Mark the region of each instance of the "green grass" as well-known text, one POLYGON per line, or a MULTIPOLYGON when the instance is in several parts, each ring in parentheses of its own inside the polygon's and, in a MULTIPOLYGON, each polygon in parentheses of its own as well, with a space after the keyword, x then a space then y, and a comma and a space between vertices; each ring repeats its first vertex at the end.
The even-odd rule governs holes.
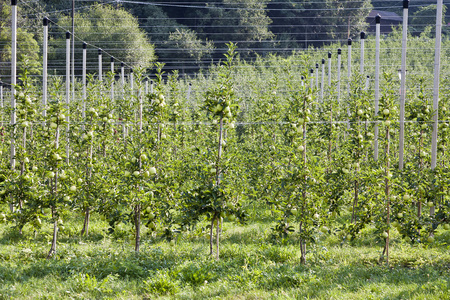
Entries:
POLYGON ((184 234, 179 238, 175 247, 160 239, 145 233, 139 256, 133 252, 133 239, 126 233, 127 227, 114 239, 104 233, 105 223, 94 216, 91 226, 91 236, 83 239, 78 236, 81 224, 67 220, 66 231, 60 234, 56 257, 47 261, 46 256, 51 238, 51 229, 48 223, 35 235, 31 227, 26 227, 22 237, 4 224, 0 225, 0 299, 224 299, 450 299, 450 292, 450 232, 438 231, 434 245, 410 245, 402 242, 394 230, 389 268, 378 262, 382 251, 382 244, 375 239, 370 228, 350 243, 343 242, 338 236, 316 233, 317 244, 308 245, 307 264, 301 265, 298 241, 295 235, 283 245, 270 244, 270 223, 267 218, 262 218, 257 222, 244 226, 225 222, 222 237, 220 261, 216 261, 208 255, 209 245, 203 234, 184 234))

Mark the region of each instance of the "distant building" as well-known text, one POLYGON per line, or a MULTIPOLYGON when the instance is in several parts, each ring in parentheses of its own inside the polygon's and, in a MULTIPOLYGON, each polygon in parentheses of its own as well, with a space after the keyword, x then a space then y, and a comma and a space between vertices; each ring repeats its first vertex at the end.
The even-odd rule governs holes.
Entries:
POLYGON ((372 10, 366 19, 366 22, 370 25, 368 29, 369 32, 374 32, 376 31, 376 27, 375 18, 378 14, 381 16, 380 25, 380 30, 381 34, 387 34, 391 32, 392 32, 392 26, 397 27, 395 26, 401 25, 403 20, 402 17, 397 14, 393 12, 376 10, 372 10))

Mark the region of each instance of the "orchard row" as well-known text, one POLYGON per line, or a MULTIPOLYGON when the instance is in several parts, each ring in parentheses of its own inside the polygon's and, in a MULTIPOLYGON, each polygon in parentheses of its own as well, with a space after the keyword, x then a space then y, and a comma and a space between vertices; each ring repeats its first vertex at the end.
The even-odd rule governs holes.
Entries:
POLYGON ((55 228, 49 258, 55 253, 58 229, 64 231, 64 219, 73 212, 85 217, 81 234, 89 235, 89 219, 94 211, 108 220, 111 235, 121 223, 134 224, 135 250, 139 251, 142 226, 171 241, 184 231, 210 235, 210 252, 219 258, 220 227, 223 221, 248 222, 255 208, 272 210, 274 221, 272 239, 277 242, 298 234, 304 263, 307 243, 314 243, 315 231, 339 235, 346 241, 355 239, 366 226, 375 226, 377 234, 374 238, 383 240, 388 259, 390 231, 396 229, 411 243, 432 243, 438 226, 449 227, 448 126, 448 95, 444 89, 441 99, 437 167, 431 170, 430 155, 433 111, 430 104, 432 96, 424 79, 419 77, 407 93, 404 169, 398 169, 399 126, 398 83, 391 74, 384 74, 380 92, 379 114, 375 114, 372 89, 365 87, 362 74, 354 74, 343 91, 338 94, 336 81, 326 87, 323 95, 315 86, 311 86, 306 56, 295 57, 300 65, 288 64, 272 71, 253 69, 244 76, 235 66, 235 46, 231 44, 225 62, 213 68, 209 77, 196 77, 190 86, 175 73, 165 76, 162 65, 157 65, 155 82, 149 84, 140 70, 135 70, 132 87, 129 81, 124 87, 114 80, 113 73, 102 81, 89 78, 84 99, 79 83, 75 88, 75 99, 67 103, 63 79, 55 77, 50 81, 48 105, 42 107, 40 85, 29 78, 25 70, 22 74, 22 85, 16 88, 16 121, 14 126, 8 125, 12 111, 7 105, 3 107, 1 132, 0 221, 6 222, 20 232, 30 223, 38 230, 44 222, 51 222, 55 228), (351 215, 344 224, 336 228, 334 220, 346 216, 351 215), (258 84, 260 76, 265 76, 264 84, 258 84))

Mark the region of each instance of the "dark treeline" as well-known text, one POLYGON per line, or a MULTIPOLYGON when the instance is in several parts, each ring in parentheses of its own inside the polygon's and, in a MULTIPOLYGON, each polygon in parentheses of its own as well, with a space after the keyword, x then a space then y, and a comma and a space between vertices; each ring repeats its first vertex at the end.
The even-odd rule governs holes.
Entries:
MULTIPOLYGON (((349 37, 357 38, 360 31, 368 30, 368 15, 372 9, 394 12, 402 17, 402 1, 340 1, 328 0, 306 1, 280 0, 223 0, 203 1, 195 0, 187 1, 169 0, 163 1, 143 0, 137 1, 132 0, 123 2, 97 1, 75 1, 75 34, 79 39, 76 44, 79 49, 83 39, 92 45, 101 48, 119 60, 126 61, 129 66, 144 66, 153 60, 164 62, 167 70, 177 69, 182 74, 192 74, 220 60, 226 51, 226 43, 233 42, 237 44, 241 58, 250 59, 270 53, 289 54, 294 51, 314 47, 319 47, 338 41, 346 41, 349 37), (141 48, 145 49, 145 56, 140 53, 141 48)), ((72 1, 39 1, 19 3, 19 48, 19 64, 24 61, 35 61, 41 52, 42 30, 41 21, 44 16, 48 16, 52 21, 50 31, 51 39, 50 60, 55 74, 63 73, 65 56, 64 31, 71 30, 72 1), (38 44, 32 43, 33 38, 38 44)), ((436 6, 434 1, 423 0, 411 2, 409 14, 410 33, 417 35, 427 31, 432 36, 432 29, 435 22, 436 6)), ((10 0, 0 0, 1 11, 0 40, 0 58, 1 76, 9 74, 9 10, 10 0)), ((95 55, 88 64, 90 71, 95 72, 96 59, 95 55)), ((81 50, 76 55, 76 61, 81 59, 81 50)), ((105 63, 109 63, 109 56, 105 54, 105 63)), ((444 35, 447 31, 448 26, 444 26, 444 35)), ((91 49, 93 54, 98 49, 91 49)))

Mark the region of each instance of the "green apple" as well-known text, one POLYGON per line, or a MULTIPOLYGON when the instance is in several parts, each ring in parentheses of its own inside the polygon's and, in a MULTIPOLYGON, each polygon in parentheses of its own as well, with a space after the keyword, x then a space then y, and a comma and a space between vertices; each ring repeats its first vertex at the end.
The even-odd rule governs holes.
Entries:
POLYGON ((382 237, 386 239, 387 238, 389 237, 388 231, 387 233, 386 231, 382 233, 382 237))
POLYGON ((133 176, 138 177, 140 174, 140 172, 138 171, 134 171, 133 174, 133 176))
POLYGON ((429 236, 427 239, 427 242, 432 243, 435 241, 435 240, 433 236, 429 236))
POLYGON ((82 182, 83 184, 83 179, 82 178, 78 178, 77 181, 77 183, 81 184, 82 182))
POLYGON ((432 206, 433 208, 434 204, 432 201, 428 201, 430 202, 427 202, 427 206, 431 208, 432 206))
POLYGON ((131 174, 129 171, 125 171, 124 174, 125 177, 129 177, 131 174))
POLYGON ((399 218, 403 218, 403 213, 398 213, 397 216, 399 218))
POLYGON ((154 167, 150 167, 149 170, 149 172, 151 175, 155 175, 156 173, 156 168, 154 167))
POLYGON ((77 187, 73 185, 70 187, 70 191, 72 192, 75 192, 77 189, 77 187))
POLYGON ((443 226, 445 230, 449 230, 450 228, 450 224, 447 223, 443 225, 443 226))

